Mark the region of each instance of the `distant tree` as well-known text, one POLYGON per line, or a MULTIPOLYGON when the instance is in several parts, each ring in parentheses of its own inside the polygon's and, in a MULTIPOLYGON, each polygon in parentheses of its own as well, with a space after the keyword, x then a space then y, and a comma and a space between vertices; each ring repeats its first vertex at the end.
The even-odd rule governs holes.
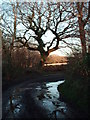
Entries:
POLYGON ((16 38, 16 32, 18 23, 17 19, 17 15, 19 3, 17 1, 13 3, 14 2, 10 2, 12 1, 10 0, 9 4, 8 2, 2 3, 1 19, 1 23, 0 24, 2 32, 3 38, 4 41, 2 42, 6 42, 3 44, 8 44, 6 45, 10 48, 9 49, 10 55, 13 49, 14 43, 14 42, 16 38))

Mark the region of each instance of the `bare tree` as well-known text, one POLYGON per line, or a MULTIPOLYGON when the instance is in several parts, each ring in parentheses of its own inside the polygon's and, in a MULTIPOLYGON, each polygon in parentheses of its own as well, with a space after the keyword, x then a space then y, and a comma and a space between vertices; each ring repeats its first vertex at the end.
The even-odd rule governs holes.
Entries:
POLYGON ((69 12, 73 9, 70 6, 72 5, 69 3, 59 3, 61 2, 56 3, 46 2, 34 3, 30 2, 32 3, 23 3, 19 10, 20 10, 21 19, 22 25, 23 25, 25 29, 24 30, 23 35, 17 37, 17 41, 21 42, 22 44, 30 50, 38 50, 40 52, 43 63, 46 60, 48 55, 52 52, 58 49, 59 49, 60 45, 59 45, 61 40, 62 41, 65 43, 68 43, 64 40, 71 37, 75 37, 75 35, 76 27, 75 27, 73 22, 72 22, 74 17, 73 17, 71 12, 69 12), (43 36, 45 36, 45 35, 48 31, 52 33, 50 34, 53 36, 52 40, 43 40, 43 36), (33 39, 34 43, 33 45, 32 41, 33 39))
MULTIPOLYGON (((14 41, 16 38, 16 32, 17 20, 17 11, 19 4, 16 0, 16 4, 11 3, 12 7, 13 11, 14 19, 13 27, 14 26, 13 34, 12 38, 11 49, 13 49, 14 41)), ((11 0, 9 1, 11 2, 11 0)))
POLYGON ((17 19, 17 15, 19 3, 16 1, 15 3, 11 2, 11 0, 8 2, 2 3, 1 19, 1 23, 0 24, 3 36, 3 37, 5 41, 8 45, 10 47, 10 51, 12 51, 15 39, 16 39, 16 34, 17 30, 16 32, 18 23, 17 19))
POLYGON ((11 43, 11 46, 17 47, 19 48, 24 46, 25 47, 29 50, 38 51, 40 52, 42 64, 45 62, 49 54, 54 51, 60 48, 62 48, 62 43, 65 44, 63 47, 68 47, 72 49, 72 46, 75 45, 79 46, 79 44, 77 43, 69 43, 68 41, 68 37, 69 39, 74 38, 79 38, 81 39, 82 49, 82 53, 85 54, 86 52, 85 27, 88 22, 89 18, 89 11, 90 5, 88 4, 87 3, 84 7, 84 3, 72 3, 56 2, 58 3, 52 2, 25 2, 21 3, 15 2, 17 3, 9 3, 9 8, 5 10, 4 11, 2 15, 3 17, 3 23, 5 23, 1 25, 3 30, 3 35, 7 37, 5 38, 12 38, 10 43, 11 43), (85 9, 87 14, 86 16, 88 17, 84 17, 84 20, 82 13, 86 14, 85 13, 85 9), (8 18, 7 15, 9 16, 13 16, 9 19, 6 18, 8 18), (88 14, 87 12, 86 5, 88 6, 88 14), (45 37, 46 35, 51 37, 45 37), (13 22, 13 26, 12 28, 12 24, 13 22), (11 8, 12 5, 12 10, 11 8), (77 18, 78 15, 78 20, 77 18), (76 8, 77 6, 77 10, 76 8), (80 32, 80 36, 79 34, 80 32))

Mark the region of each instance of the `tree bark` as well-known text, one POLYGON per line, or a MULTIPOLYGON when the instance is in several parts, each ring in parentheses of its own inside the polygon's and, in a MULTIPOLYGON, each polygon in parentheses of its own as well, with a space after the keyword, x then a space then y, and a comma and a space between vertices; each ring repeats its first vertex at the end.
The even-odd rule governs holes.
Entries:
POLYGON ((43 67, 45 62, 46 62, 47 58, 49 54, 48 52, 43 52, 45 53, 40 53, 41 55, 40 66, 43 67))
POLYGON ((84 3, 83 2, 81 3, 77 2, 77 6, 78 14, 78 18, 79 30, 81 42, 82 52, 82 54, 83 58, 86 54, 87 53, 86 44, 85 31, 84 29, 85 25, 83 18, 83 9, 84 3))
POLYGON ((88 45, 88 52, 90 55, 90 45, 88 45))
POLYGON ((86 40, 85 35, 84 26, 80 18, 79 20, 78 18, 79 22, 79 29, 81 42, 82 50, 82 55, 85 56, 87 51, 86 46, 86 40))

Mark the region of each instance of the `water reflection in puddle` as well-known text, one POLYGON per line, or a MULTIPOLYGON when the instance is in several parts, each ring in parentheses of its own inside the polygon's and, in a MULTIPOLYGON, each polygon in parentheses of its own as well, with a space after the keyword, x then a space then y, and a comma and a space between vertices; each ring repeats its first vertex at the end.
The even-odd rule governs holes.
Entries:
POLYGON ((13 93, 10 93, 8 98, 9 98, 5 108, 5 112, 4 117, 5 119, 12 118, 17 118, 18 116, 22 111, 23 105, 21 104, 22 96, 21 94, 20 96, 20 89, 15 89, 11 92, 13 93))
POLYGON ((37 104, 46 110, 47 114, 49 118, 53 118, 53 115, 55 119, 56 117, 58 118, 62 118, 66 117, 67 112, 68 113, 70 114, 68 108, 67 110, 67 106, 66 103, 65 103, 61 101, 60 101, 59 97, 60 99, 60 95, 57 89, 58 85, 64 83, 65 81, 65 80, 62 81, 54 82, 46 83, 42 84, 44 85, 38 86, 36 87, 36 91, 37 89, 36 93, 34 97, 37 104), (37 97, 38 99, 35 98, 37 97))
POLYGON ((55 98, 59 98, 59 93, 57 89, 58 85, 64 83, 66 81, 64 80, 65 81, 52 82, 46 84, 46 87, 49 89, 47 90, 48 94, 50 94, 53 98, 57 97, 55 98))
POLYGON ((37 96, 38 98, 38 100, 40 100, 40 105, 45 109, 48 111, 48 117, 50 118, 54 118, 52 117, 56 118, 54 117, 58 118, 61 117, 59 118, 63 117, 61 118, 65 117, 65 115, 67 111, 67 107, 65 103, 60 101, 59 99, 60 97, 59 93, 57 89, 58 85, 63 83, 66 81, 64 80, 62 81, 54 82, 46 83, 44 88, 42 87, 42 91, 44 89, 44 90, 43 95, 39 90, 39 95, 37 96), (39 98, 41 97, 42 99, 39 98), (54 114, 56 115, 53 115, 54 114))

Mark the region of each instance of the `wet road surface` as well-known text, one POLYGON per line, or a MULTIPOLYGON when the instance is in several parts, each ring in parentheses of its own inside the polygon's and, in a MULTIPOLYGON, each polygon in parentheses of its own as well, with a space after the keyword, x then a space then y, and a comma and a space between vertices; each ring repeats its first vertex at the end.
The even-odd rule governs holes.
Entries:
POLYGON ((37 118, 41 119, 46 118, 51 119, 49 120, 56 119, 54 120, 60 119, 60 120, 64 118, 73 118, 77 117, 77 116, 74 110, 72 110, 68 104, 63 101, 62 102, 61 95, 57 89, 58 85, 63 83, 66 81, 64 80, 59 80, 61 81, 51 82, 47 82, 39 83, 41 82, 31 83, 27 82, 23 84, 17 86, 13 88, 8 90, 3 96, 3 119, 14 118, 26 118, 33 119, 37 118))

